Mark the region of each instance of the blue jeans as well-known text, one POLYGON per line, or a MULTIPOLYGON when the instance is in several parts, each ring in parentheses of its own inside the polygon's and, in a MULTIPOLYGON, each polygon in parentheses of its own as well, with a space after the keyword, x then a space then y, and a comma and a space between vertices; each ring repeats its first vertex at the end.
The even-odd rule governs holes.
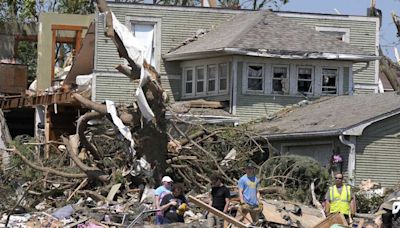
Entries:
POLYGON ((156 217, 156 225, 162 225, 164 222, 164 218, 162 214, 157 214, 156 217))

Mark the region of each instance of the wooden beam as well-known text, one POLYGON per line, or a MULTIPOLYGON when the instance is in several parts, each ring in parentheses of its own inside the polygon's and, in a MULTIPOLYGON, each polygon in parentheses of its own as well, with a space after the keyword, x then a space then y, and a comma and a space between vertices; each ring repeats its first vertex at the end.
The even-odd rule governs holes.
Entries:
POLYGON ((85 26, 68 25, 62 25, 54 24, 51 26, 51 30, 61 30, 78 31, 83 31, 81 30, 86 29, 89 27, 85 26))
POLYGON ((248 227, 247 225, 226 214, 217 209, 212 207, 200 200, 192 196, 188 196, 189 200, 190 201, 196 205, 223 219, 231 223, 239 228, 244 228, 248 227))

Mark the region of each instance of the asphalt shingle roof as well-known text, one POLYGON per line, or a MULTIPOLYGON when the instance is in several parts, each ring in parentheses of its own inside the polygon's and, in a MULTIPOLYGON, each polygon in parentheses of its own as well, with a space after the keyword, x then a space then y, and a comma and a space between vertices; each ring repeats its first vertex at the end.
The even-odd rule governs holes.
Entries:
POLYGON ((396 112, 400 112, 400 95, 394 92, 379 94, 371 94, 339 96, 327 99, 318 100, 306 106, 294 109, 284 113, 277 118, 269 121, 258 123, 253 126, 254 130, 264 135, 275 135, 301 133, 324 132, 335 132, 340 133, 341 130, 347 129, 390 113, 396 112))
POLYGON ((265 51, 271 54, 292 54, 319 53, 348 54, 369 56, 365 52, 345 42, 336 39, 330 35, 324 34, 296 23, 282 16, 280 16, 270 11, 254 11, 239 14, 235 16, 230 20, 224 23, 197 40, 180 47, 165 56, 169 56, 203 52, 208 51, 214 51, 223 48, 237 48, 252 51, 265 51))

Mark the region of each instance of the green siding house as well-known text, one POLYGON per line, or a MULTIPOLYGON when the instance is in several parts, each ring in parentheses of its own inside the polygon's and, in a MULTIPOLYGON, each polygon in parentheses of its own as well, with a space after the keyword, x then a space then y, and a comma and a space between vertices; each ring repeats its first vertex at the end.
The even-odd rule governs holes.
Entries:
MULTIPOLYGON (((201 99, 227 102, 226 115, 237 117, 237 123, 243 123, 261 117, 273 114, 286 106, 295 104, 305 99, 312 100, 325 96, 351 95, 361 93, 378 93, 378 70, 379 19, 374 17, 283 12, 238 10, 210 8, 182 7, 119 3, 109 3, 110 7, 118 19, 130 28, 134 34, 151 48, 151 62, 161 74, 162 84, 173 102, 201 99)), ((114 67, 124 62, 119 56, 111 40, 104 36, 104 15, 98 14, 96 20, 95 64, 92 97, 94 101, 112 100, 118 103, 132 102, 135 84, 117 71, 114 67)))
POLYGON ((358 184, 364 179, 369 179, 381 183, 383 187, 392 187, 400 181, 400 95, 394 92, 377 94, 362 94, 350 96, 340 96, 320 99, 298 108, 293 108, 280 114, 278 113, 274 119, 257 123, 253 129, 268 138, 274 149, 283 154, 293 154, 314 157, 322 166, 327 166, 334 151, 340 152, 344 160, 344 171, 352 184, 358 184))

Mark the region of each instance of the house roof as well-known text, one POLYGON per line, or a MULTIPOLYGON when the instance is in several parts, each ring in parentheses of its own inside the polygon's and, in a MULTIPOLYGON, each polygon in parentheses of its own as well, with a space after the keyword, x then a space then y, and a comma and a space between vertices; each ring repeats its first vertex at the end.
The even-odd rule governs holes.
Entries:
POLYGON ((285 110, 278 114, 276 118, 269 121, 258 123, 253 125, 254 130, 265 136, 274 138, 289 137, 323 136, 344 134, 345 135, 360 135, 363 129, 372 123, 394 115, 400 114, 400 95, 393 92, 380 94, 369 94, 348 96, 339 96, 328 99, 322 98, 308 105, 293 109, 285 110), (357 127, 362 127, 358 132, 354 131, 357 127))
POLYGON ((165 55, 164 58, 168 60, 190 59, 207 54, 217 54, 221 55, 232 54, 237 54, 270 57, 295 58, 306 59, 310 58, 319 59, 336 59, 358 61, 364 61, 376 59, 375 55, 368 54, 357 48, 347 43, 336 39, 329 35, 321 33, 312 29, 296 23, 271 11, 255 11, 251 12, 246 12, 235 15, 232 19, 227 21, 205 35, 194 41, 180 47, 165 55))

